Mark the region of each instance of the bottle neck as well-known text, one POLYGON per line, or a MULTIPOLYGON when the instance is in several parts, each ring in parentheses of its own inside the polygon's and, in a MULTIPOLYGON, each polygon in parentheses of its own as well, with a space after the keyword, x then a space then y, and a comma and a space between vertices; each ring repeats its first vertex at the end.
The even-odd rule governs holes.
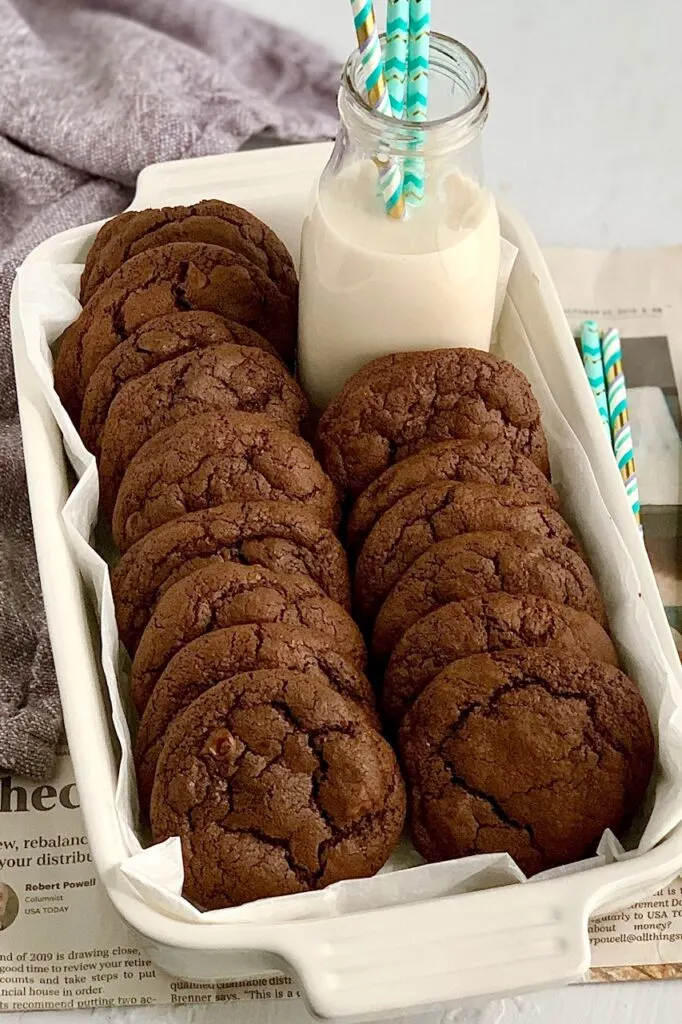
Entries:
POLYGON ((489 109, 489 96, 486 72, 479 60, 467 47, 453 39, 433 32, 430 41, 429 68, 429 120, 420 122, 402 120, 381 114, 370 107, 365 96, 361 61, 358 50, 352 54, 344 69, 339 97, 339 113, 351 146, 367 153, 402 158, 419 151, 420 155, 436 158, 465 149, 478 139, 487 120, 489 109))

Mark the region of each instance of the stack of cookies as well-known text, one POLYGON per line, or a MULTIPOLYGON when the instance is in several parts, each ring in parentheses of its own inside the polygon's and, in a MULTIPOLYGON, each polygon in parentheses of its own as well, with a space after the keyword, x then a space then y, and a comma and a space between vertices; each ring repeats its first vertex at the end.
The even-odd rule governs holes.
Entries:
POLYGON ((353 377, 321 418, 316 445, 323 464, 349 505, 347 542, 354 561, 354 609, 367 635, 386 723, 397 741, 408 782, 413 840, 426 859, 437 860, 484 852, 509 851, 528 875, 593 853, 604 828, 618 828, 640 805, 652 771, 653 741, 646 709, 636 686, 619 671, 599 591, 570 527, 560 514, 558 495, 549 482, 548 450, 537 403, 526 377, 508 362, 469 348, 398 354, 375 360, 353 377))
POLYGON ((277 235, 249 212, 216 200, 191 206, 127 213, 104 225, 88 255, 81 286, 82 314, 64 333, 55 366, 56 389, 99 464, 101 506, 121 556, 111 578, 120 636, 132 659, 131 692, 140 720, 135 749, 140 801, 156 841, 181 837, 187 897, 205 909, 232 906, 254 899, 318 889, 342 879, 372 875, 385 863, 399 840, 405 817, 406 790, 394 751, 381 734, 376 689, 388 734, 396 738, 409 788, 413 840, 426 858, 436 860, 483 852, 509 851, 528 874, 590 854, 605 827, 617 828, 638 808, 652 771, 654 741, 638 689, 620 672, 597 587, 550 483, 547 444, 530 384, 512 364, 468 349, 405 353, 377 360, 355 375, 322 418, 317 433, 319 462, 306 438, 311 429, 307 400, 289 370, 296 352, 298 282, 291 257, 277 235), (337 534, 343 513, 353 572, 337 534), (363 630, 371 646, 372 687, 363 630))
POLYGON ((287 367, 295 354, 298 281, 290 255, 278 237, 250 212, 210 200, 193 206, 124 214, 105 225, 90 249, 81 284, 83 312, 63 334, 55 368, 55 388, 99 464, 101 506, 122 556, 111 577, 120 636, 132 659, 131 695, 141 719, 135 748, 141 804, 150 817, 154 840, 182 837, 186 895, 204 908, 224 907, 259 898, 320 888, 338 880, 372 874, 384 864, 398 842, 405 816, 405 789, 393 750, 380 734, 374 694, 366 676, 366 647, 352 615, 347 556, 336 535, 341 514, 337 492, 304 437, 309 429, 308 402, 287 367))

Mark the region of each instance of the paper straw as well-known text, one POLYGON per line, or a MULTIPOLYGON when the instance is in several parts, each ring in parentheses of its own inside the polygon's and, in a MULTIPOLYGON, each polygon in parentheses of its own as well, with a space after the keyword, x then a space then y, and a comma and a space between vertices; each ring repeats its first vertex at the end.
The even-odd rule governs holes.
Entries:
POLYGON ((393 116, 402 120, 406 115, 407 87, 408 44, 410 17, 410 0, 388 0, 387 21, 387 36, 385 70, 386 82, 389 94, 393 116))
POLYGON ((429 76, 430 42, 431 0, 410 0, 409 47, 407 97, 407 111, 409 120, 422 121, 427 120, 429 76))
MULTIPOLYGON (((364 75, 365 87, 370 105, 380 113, 391 116, 391 106, 385 82, 381 47, 372 0, 351 0, 356 33, 364 75)), ((400 166, 395 162, 377 157, 375 161, 379 171, 380 186, 387 214, 392 218, 400 219, 404 216, 403 177, 400 166)))
POLYGON ((613 449, 636 521, 640 525, 640 503, 629 418, 627 394, 622 365, 622 352, 619 332, 615 329, 610 329, 601 340, 601 347, 607 390, 607 397, 613 449))
POLYGON ((598 324, 593 320, 587 320, 582 324, 580 334, 580 343, 582 358, 587 377, 592 391, 606 437, 610 446, 612 442, 604 369, 602 358, 601 345, 598 324))
MULTIPOLYGON (((415 122, 425 122, 428 118, 431 7, 431 0, 410 0, 409 49, 408 57, 407 112, 408 120, 415 122)), ((425 166, 423 159, 411 158, 406 161, 405 169, 404 194, 407 202, 413 205, 418 203, 423 199, 425 188, 424 178, 425 166)))

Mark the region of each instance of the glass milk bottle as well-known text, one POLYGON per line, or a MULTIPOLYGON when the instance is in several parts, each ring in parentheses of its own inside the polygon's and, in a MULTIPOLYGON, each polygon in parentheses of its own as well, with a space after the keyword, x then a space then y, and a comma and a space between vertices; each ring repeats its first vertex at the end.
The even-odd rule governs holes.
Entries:
POLYGON ((341 128, 332 156, 317 185, 302 234, 299 373, 313 405, 322 410, 352 374, 376 356, 412 349, 469 346, 487 350, 490 346, 500 257, 500 231, 495 199, 482 183, 480 139, 488 115, 489 97, 485 70, 474 54, 457 41, 434 33, 431 38, 429 121, 420 123, 392 119, 373 110, 365 98, 359 54, 354 52, 344 70, 339 97, 341 128), (395 164, 402 172, 414 164, 417 150, 424 179, 424 197, 418 205, 406 204, 403 220, 388 216, 379 185, 379 168, 395 164))

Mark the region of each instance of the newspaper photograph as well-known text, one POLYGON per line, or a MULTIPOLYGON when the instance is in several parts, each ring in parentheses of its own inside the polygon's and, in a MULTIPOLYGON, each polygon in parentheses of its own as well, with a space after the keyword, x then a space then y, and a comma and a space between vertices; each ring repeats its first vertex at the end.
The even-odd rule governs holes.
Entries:
MULTIPOLYGON (((62 748, 53 780, 39 784, 0 773, 0 1010, 17 1011, 271 1000, 286 1003, 302 998, 294 979, 284 976, 220 983, 194 983, 171 978, 155 968, 136 946, 106 896, 91 861, 68 750, 62 748)), ((682 268, 682 249, 616 252, 550 250, 545 254, 572 327, 591 317, 604 328, 617 327, 621 333, 645 540, 679 649, 682 645, 682 560, 678 556, 680 541, 680 471, 682 460, 680 390, 682 375, 682 303, 678 297, 682 268)), ((589 981, 644 980, 682 976, 682 882, 676 882, 639 905, 593 920, 590 929, 594 960, 589 981)))

